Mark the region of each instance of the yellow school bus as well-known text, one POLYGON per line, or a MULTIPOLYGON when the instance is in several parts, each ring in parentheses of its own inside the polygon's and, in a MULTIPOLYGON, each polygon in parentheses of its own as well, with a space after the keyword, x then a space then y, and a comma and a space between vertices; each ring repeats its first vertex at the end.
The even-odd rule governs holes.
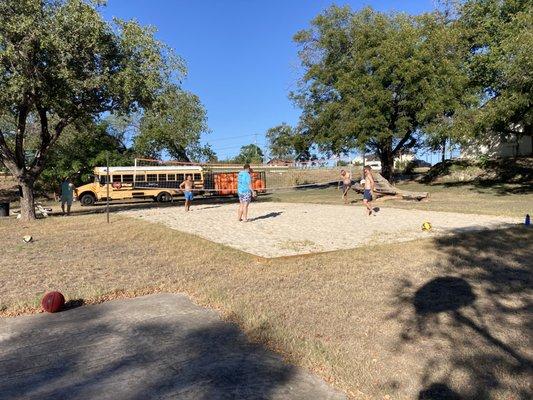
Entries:
POLYGON ((152 199, 159 202, 167 202, 172 200, 173 196, 180 194, 179 185, 185 180, 187 175, 192 175, 194 183, 194 188, 200 193, 204 186, 204 174, 201 166, 146 166, 142 167, 109 167, 110 183, 107 183, 107 167, 94 167, 94 181, 76 188, 81 206, 87 206, 92 205, 98 201, 106 200, 109 185, 109 200, 140 199, 152 199))

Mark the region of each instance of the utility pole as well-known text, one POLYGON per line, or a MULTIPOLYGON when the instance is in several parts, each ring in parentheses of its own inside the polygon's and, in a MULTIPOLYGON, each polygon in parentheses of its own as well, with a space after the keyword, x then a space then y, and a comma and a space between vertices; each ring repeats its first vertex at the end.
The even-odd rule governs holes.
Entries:
POLYGON ((109 212, 109 188, 110 182, 109 163, 109 152, 107 152, 106 157, 106 192, 107 190, 106 199, 106 207, 107 223, 111 222, 110 221, 109 212))
POLYGON ((255 149, 254 147, 256 159, 259 157, 258 150, 258 140, 257 138, 258 134, 256 133, 254 133, 254 141, 255 149))

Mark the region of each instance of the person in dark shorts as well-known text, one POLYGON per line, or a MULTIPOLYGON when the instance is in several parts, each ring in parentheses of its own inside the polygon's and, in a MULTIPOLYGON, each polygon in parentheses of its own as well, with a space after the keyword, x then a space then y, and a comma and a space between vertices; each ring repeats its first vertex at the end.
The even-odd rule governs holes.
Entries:
POLYGON ((66 216, 70 215, 72 203, 74 198, 75 188, 71 181, 69 177, 64 177, 64 178, 61 184, 60 190, 60 194, 62 214, 65 215, 65 203, 67 208, 66 216))
POLYGON ((346 170, 341 170, 342 186, 343 193, 342 197, 344 201, 344 205, 348 203, 348 193, 352 185, 352 178, 350 172, 344 171, 346 170))
POLYGON ((365 166, 363 170, 364 172, 364 185, 363 202, 367 209, 369 217, 373 212, 372 204, 371 203, 373 199, 373 193, 375 190, 375 182, 371 170, 371 166, 365 166))

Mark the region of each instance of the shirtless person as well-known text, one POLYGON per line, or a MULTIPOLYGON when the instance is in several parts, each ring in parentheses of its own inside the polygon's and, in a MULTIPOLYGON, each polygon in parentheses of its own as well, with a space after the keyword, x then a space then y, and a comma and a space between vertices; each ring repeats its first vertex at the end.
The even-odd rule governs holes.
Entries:
POLYGON ((187 213, 190 209, 190 205, 193 199, 193 189, 194 183, 191 175, 187 175, 186 180, 181 183, 179 187, 183 190, 185 198, 185 210, 187 213))
POLYGON ((371 203, 373 199, 373 192, 375 192, 375 182, 371 170, 371 166, 365 166, 363 170, 364 172, 364 187, 363 202, 367 209, 369 217, 373 212, 371 203))
POLYGON ((342 184, 343 193, 342 197, 344 201, 344 205, 348 203, 348 199, 347 195, 351 187, 352 183, 352 178, 350 172, 344 171, 346 170, 341 170, 342 184))

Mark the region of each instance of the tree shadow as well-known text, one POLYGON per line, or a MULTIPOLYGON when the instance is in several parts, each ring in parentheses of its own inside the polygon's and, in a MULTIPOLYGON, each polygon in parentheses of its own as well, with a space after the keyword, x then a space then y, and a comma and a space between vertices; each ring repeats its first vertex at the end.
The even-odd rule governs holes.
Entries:
POLYGON ((399 336, 396 350, 402 352, 414 346, 424 346, 425 351, 422 356, 423 372, 419 379, 422 388, 419 393, 419 399, 469 399, 502 398, 529 399, 533 395, 529 383, 533 367, 530 340, 533 335, 532 267, 533 251, 531 244, 532 232, 522 227, 485 232, 463 233, 434 239, 444 256, 435 267, 441 274, 417 285, 408 280, 397 283, 394 298, 395 312, 390 316, 401 323, 402 329, 399 336))
POLYGON ((528 194, 533 192, 533 184, 529 182, 519 183, 513 183, 503 182, 499 180, 476 180, 478 181, 462 182, 450 182, 433 184, 430 186, 441 186, 444 188, 449 188, 470 186, 469 189, 480 193, 485 193, 488 191, 491 193, 502 196, 516 194, 528 194))
POLYGON ((527 194, 533 192, 533 158, 525 156, 514 159, 510 158, 500 158, 487 160, 482 166, 470 160, 448 160, 434 165, 420 181, 427 184, 445 187, 456 187, 471 186, 470 189, 478 192, 483 193, 489 190, 492 193, 503 196, 513 194, 527 194), (454 171, 466 170, 470 167, 477 167, 482 169, 482 173, 467 181, 435 183, 438 178, 449 175, 454 171))
POLYGON ((175 303, 159 302, 161 294, 127 301, 135 305, 126 310, 116 307, 117 302, 79 308, 56 314, 46 314, 19 319, 7 329, 0 326, 0 338, 4 337, 0 354, 0 391, 2 399, 43 399, 62 398, 75 399, 98 398, 129 399, 167 398, 194 399, 237 399, 298 398, 312 398, 315 393, 323 397, 333 391, 304 374, 258 344, 250 343, 235 325, 221 321, 215 313, 204 310, 183 299, 175 303), (157 299, 150 304, 148 298, 157 299), (179 311, 171 311, 175 306, 179 311))
POLYGON ((439 383, 432 383, 428 388, 424 389, 419 393, 418 400, 460 400, 462 399, 460 395, 451 389, 445 384, 439 383))

